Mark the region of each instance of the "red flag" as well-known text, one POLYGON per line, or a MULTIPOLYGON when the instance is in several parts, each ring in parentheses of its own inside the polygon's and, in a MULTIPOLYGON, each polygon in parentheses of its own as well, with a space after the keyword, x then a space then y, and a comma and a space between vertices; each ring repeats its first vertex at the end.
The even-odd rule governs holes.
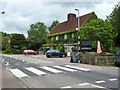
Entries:
POLYGON ((99 54, 102 53, 101 46, 100 45, 100 41, 98 41, 97 50, 98 55, 99 54))

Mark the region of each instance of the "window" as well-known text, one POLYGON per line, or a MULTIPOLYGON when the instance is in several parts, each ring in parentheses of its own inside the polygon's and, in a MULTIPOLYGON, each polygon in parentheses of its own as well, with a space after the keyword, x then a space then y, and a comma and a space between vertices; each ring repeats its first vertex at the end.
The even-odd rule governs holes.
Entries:
POLYGON ((58 36, 56 36, 56 40, 58 40, 58 36))
POLYGON ((67 34, 65 34, 64 37, 64 39, 67 39, 67 34))
POLYGON ((72 38, 74 38, 74 34, 73 33, 71 34, 72 38))

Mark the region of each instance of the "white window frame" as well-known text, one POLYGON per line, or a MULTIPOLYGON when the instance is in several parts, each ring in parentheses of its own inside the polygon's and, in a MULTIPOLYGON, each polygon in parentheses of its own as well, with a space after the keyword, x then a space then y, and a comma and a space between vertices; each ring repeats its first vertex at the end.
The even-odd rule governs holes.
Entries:
POLYGON ((56 36, 56 40, 58 40, 58 36, 56 36))
POLYGON ((71 34, 72 38, 74 38, 74 34, 73 33, 71 34))
POLYGON ((64 37, 64 39, 67 39, 67 34, 65 34, 64 37))

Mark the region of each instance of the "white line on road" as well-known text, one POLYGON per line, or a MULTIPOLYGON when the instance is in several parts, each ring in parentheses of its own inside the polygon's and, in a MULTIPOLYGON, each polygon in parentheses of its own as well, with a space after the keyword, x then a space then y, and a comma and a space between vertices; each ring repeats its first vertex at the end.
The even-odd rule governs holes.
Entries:
POLYGON ((28 70, 38 75, 41 75, 48 74, 44 72, 32 67, 28 67, 30 68, 25 68, 28 70))
POLYGON ((17 77, 27 77, 28 75, 21 71, 22 70, 16 69, 10 69, 11 72, 17 77))
POLYGON ((4 60, 3 58, 2 63, 4 60))
POLYGON ((102 80, 100 81, 95 81, 95 83, 101 83, 106 82, 102 80))
POLYGON ((72 69, 60 66, 52 66, 56 68, 57 68, 68 71, 73 72, 78 70, 76 70, 72 69))
POLYGON ((68 67, 80 70, 87 71, 91 71, 91 69, 87 69, 78 67, 67 65, 64 66, 68 67))
POLYGON ((70 86, 66 86, 64 87, 59 87, 62 89, 73 88, 70 86))
POLYGON ((104 87, 92 84, 91 86, 99 88, 106 88, 104 87))
POLYGON ((9 63, 8 61, 6 65, 9 65, 9 63))
POLYGON ((113 79, 109 79, 110 81, 114 81, 118 79, 114 78, 113 79))
POLYGON ((89 85, 89 83, 80 83, 82 84, 77 84, 81 86, 89 85))
POLYGON ((61 73, 62 71, 54 69, 50 67, 40 67, 43 69, 50 71, 54 73, 61 73))

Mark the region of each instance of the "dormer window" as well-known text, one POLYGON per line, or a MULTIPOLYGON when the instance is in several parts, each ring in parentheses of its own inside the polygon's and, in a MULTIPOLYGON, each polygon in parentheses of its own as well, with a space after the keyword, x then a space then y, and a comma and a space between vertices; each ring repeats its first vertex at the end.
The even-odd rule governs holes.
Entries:
POLYGON ((64 39, 67 39, 67 34, 65 34, 64 37, 64 39))

